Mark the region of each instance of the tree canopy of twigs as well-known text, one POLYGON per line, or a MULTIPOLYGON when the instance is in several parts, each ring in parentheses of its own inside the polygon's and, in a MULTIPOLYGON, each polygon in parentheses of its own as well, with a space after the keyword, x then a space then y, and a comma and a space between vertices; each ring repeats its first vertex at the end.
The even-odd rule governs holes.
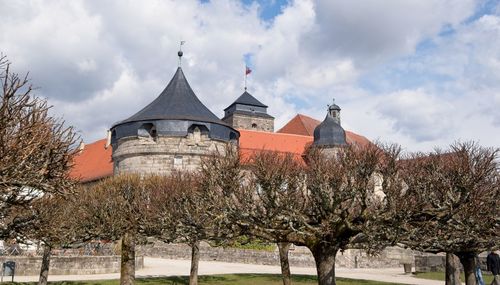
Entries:
POLYGON ((460 259, 466 272, 466 284, 475 284, 473 258, 475 254, 496 247, 500 244, 500 208, 497 201, 500 196, 500 177, 498 161, 499 149, 481 147, 474 143, 454 143, 447 151, 436 150, 430 153, 414 153, 399 162, 400 173, 405 185, 404 189, 394 188, 387 193, 387 203, 381 225, 373 234, 378 241, 388 240, 405 245, 415 250, 437 253, 443 252, 456 254, 460 259))
POLYGON ((10 65, 5 56, 0 56, 0 82, 2 86, 2 91, 0 99, 0 228, 0 237, 16 236, 17 232, 29 222, 26 215, 15 215, 21 212, 22 208, 48 193, 54 194, 71 188, 74 182, 69 178, 69 172, 75 152, 74 145, 77 138, 72 127, 65 126, 64 121, 54 117, 49 114, 50 107, 45 100, 32 96, 33 90, 27 75, 23 77, 10 71, 10 65))
MULTIPOLYGON (((397 158, 397 152, 388 152, 374 145, 362 146, 350 146, 338 149, 335 155, 326 155, 321 149, 313 148, 306 153, 305 164, 290 156, 274 152, 259 152, 243 166, 237 152, 228 152, 224 157, 214 157, 203 166, 203 172, 212 187, 211 193, 220 193, 220 199, 225 201, 224 208, 228 224, 235 224, 251 234, 273 241, 289 242, 308 247, 315 258, 318 274, 319 285, 335 284, 335 256, 338 251, 347 247, 354 238, 365 231, 371 216, 378 215, 383 203, 375 196, 374 189, 379 171, 393 176, 396 171, 388 171, 395 163, 389 163, 397 158)), ((382 192, 388 184, 382 184, 378 186, 382 192)))
POLYGON ((104 180, 86 189, 82 188, 78 193, 78 198, 73 206, 74 213, 72 216, 75 220, 73 223, 75 226, 74 230, 82 237, 88 240, 93 239, 99 239, 116 241, 121 239, 121 273, 120 284, 134 284, 135 276, 135 245, 138 240, 143 240, 144 225, 148 223, 145 220, 150 203, 150 182, 155 179, 147 176, 142 178, 139 174, 121 174, 104 180))

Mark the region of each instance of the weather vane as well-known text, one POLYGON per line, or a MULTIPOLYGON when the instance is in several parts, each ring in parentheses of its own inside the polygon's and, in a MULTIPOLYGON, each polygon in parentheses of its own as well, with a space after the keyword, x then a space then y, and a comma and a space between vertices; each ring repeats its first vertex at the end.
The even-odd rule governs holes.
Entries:
POLYGON ((335 98, 332 98, 332 104, 330 105, 331 104, 327 104, 328 109, 329 108, 334 105, 335 105, 335 98))

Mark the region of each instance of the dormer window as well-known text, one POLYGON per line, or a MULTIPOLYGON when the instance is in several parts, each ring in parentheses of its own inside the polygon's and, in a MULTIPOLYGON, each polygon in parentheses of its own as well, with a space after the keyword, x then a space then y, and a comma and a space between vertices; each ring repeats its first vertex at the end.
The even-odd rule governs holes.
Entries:
POLYGON ((157 131, 155 125, 152 123, 144 123, 138 130, 138 136, 141 137, 145 138, 156 139, 157 137, 157 131))

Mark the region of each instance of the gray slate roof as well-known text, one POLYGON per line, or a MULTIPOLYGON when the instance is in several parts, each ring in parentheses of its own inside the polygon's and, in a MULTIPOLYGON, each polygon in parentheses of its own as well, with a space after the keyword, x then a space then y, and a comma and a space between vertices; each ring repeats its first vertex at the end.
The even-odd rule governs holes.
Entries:
POLYGON ((224 110, 228 109, 235 104, 238 104, 255 106, 267 108, 268 106, 263 104, 249 93, 246 91, 230 105, 225 109, 224 110))
POLYGON ((334 146, 343 146, 347 144, 346 139, 346 134, 344 130, 335 120, 330 114, 327 114, 325 120, 318 125, 314 130, 314 140, 313 144, 317 146, 331 147, 334 146))
POLYGON ((185 77, 180 66, 167 86, 155 100, 138 112, 127 119, 115 124, 115 126, 120 124, 139 121, 156 120, 189 120, 215 123, 223 125, 227 125, 208 109, 197 97, 191 88, 185 77))

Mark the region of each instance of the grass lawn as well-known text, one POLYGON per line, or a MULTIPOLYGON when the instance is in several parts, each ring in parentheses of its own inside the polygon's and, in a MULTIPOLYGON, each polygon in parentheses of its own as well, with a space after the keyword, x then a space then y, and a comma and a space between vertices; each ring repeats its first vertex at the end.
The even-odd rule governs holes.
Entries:
MULTIPOLYGON (((424 279, 428 279, 444 281, 445 279, 445 273, 443 272, 423 272, 421 273, 417 273, 416 272, 415 277, 424 279)), ((485 284, 489 284, 493 281, 493 276, 490 274, 483 271, 482 273, 485 284)), ((461 275, 461 281, 464 282, 465 278, 463 272, 461 275)))
MULTIPOLYGON (((230 274, 226 275, 199 276, 199 285, 282 285, 281 275, 271 274, 230 274)), ((167 284, 172 285, 181 285, 188 284, 188 276, 181 276, 179 277, 151 278, 141 278, 136 280, 138 285, 163 285, 167 284)), ((119 280, 99 280, 97 281, 82 281, 60 282, 48 282, 53 285, 119 285, 119 280)), ((389 283, 341 278, 337 278, 337 284, 340 285, 362 284, 371 285, 399 285, 395 283, 389 283)), ((292 282, 294 285, 317 284, 316 276, 300 275, 292 275, 292 282)))

